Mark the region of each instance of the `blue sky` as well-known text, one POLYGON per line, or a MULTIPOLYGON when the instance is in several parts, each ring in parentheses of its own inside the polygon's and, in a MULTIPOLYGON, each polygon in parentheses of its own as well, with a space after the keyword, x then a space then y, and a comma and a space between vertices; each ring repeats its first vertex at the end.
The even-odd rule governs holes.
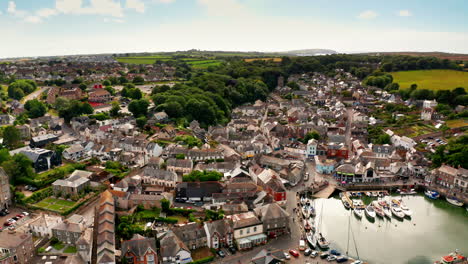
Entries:
POLYGON ((409 1, 395 0, 391 1, 367 0, 0 0, 0 57, 39 56, 77 54, 184 50, 194 48, 206 50, 273 51, 312 48, 328 48, 343 52, 378 51, 439 51, 468 53, 468 0, 415 0, 409 1))

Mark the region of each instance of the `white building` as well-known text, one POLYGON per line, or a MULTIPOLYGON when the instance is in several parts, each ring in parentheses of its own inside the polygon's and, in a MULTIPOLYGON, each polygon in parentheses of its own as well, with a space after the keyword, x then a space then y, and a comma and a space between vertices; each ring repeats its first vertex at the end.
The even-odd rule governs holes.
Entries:
POLYGON ((41 237, 51 238, 52 236, 52 228, 63 221, 62 217, 44 214, 40 215, 29 223, 29 228, 31 232, 34 236, 41 237))

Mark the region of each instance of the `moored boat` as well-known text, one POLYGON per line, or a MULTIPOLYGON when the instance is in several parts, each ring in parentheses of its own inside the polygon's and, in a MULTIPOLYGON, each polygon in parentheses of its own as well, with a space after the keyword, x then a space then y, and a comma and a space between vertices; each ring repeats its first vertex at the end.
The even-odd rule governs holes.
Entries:
POLYGON ((315 217, 316 213, 315 208, 311 205, 310 204, 308 208, 309 210, 309 216, 311 217, 315 217))
POLYGON ((317 241, 313 233, 312 232, 308 232, 307 234, 306 232, 306 238, 310 246, 315 249, 317 246, 317 241))
POLYGON ((318 247, 322 249, 328 249, 330 244, 321 233, 316 233, 315 236, 317 243, 318 247))
POLYGON ((301 210, 302 210, 303 217, 306 219, 309 218, 310 214, 310 212, 308 208, 308 206, 303 206, 301 210))
POLYGON ((386 201, 385 200, 381 200, 377 203, 383 208, 383 211, 386 217, 391 218, 392 214, 390 207, 386 201))
POLYGON ((460 207, 461 207, 465 204, 457 199, 458 198, 452 197, 446 197, 447 202, 448 202, 453 205, 460 207))
POLYGON ((397 191, 402 195, 413 195, 418 193, 414 190, 416 189, 401 189, 403 190, 398 189, 397 191))
POLYGON ((300 201, 302 205, 305 205, 306 204, 308 199, 304 197, 301 197, 300 201))
POLYGON ((412 216, 412 212, 406 205, 402 200, 400 200, 400 204, 399 204, 402 211, 405 215, 406 216, 410 217, 412 216))
POLYGON ((441 261, 437 261, 433 263, 435 264, 451 264, 462 263, 466 263, 467 259, 466 257, 460 254, 456 251, 455 251, 446 256, 441 257, 441 261))
POLYGON ((398 204, 393 203, 391 207, 391 211, 394 216, 400 219, 402 219, 406 216, 405 215, 401 209, 398 204))
POLYGON ((431 199, 435 199, 434 200, 439 198, 440 196, 440 194, 436 191, 426 190, 424 194, 425 194, 425 196, 431 199))
POLYGON ((362 218, 363 214, 363 209, 361 208, 354 208, 353 211, 355 215, 359 218, 362 218))
POLYGON ((372 205, 374 208, 376 215, 382 218, 385 217, 385 214, 382 207, 381 207, 377 201, 373 201, 372 204, 372 205))
POLYGON ((375 219, 376 215, 376 213, 373 206, 372 205, 368 205, 365 209, 365 211, 364 209, 365 213, 369 218, 374 219, 375 219))

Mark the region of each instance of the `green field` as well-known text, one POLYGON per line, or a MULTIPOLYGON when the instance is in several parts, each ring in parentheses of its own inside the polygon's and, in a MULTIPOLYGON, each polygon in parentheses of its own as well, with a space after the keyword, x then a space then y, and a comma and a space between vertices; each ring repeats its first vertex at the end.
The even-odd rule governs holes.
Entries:
MULTIPOLYGON (((117 57, 115 58, 118 62, 132 64, 153 64, 157 61, 170 61, 178 59, 170 56, 158 55, 154 55, 150 56, 146 56, 124 57, 117 57)), ((188 64, 194 68, 198 69, 202 69, 211 66, 216 66, 220 65, 221 61, 210 58, 202 57, 204 58, 198 57, 191 58, 179 58, 179 60, 184 61, 188 64)))
POLYGON ((404 89, 408 88, 413 84, 417 84, 419 89, 442 90, 452 90, 458 87, 463 87, 468 88, 468 72, 457 71, 453 70, 418 70, 416 71, 410 71, 392 72, 391 74, 393 77, 395 83, 399 83, 400 89, 404 89))
POLYGON ((60 213, 62 213, 73 207, 75 203, 76 202, 59 199, 57 199, 49 197, 33 205, 37 207, 47 210, 54 211, 60 213))
POLYGON ((449 126, 451 128, 456 128, 468 126, 468 119, 456 119, 454 120, 450 120, 446 121, 447 126, 449 126))

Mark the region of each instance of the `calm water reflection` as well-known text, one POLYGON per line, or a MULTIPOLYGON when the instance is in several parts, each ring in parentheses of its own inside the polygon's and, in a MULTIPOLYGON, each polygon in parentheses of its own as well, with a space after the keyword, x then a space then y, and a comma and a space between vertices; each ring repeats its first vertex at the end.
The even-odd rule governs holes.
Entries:
POLYGON ((320 218, 321 208, 323 204, 322 231, 331 242, 333 248, 345 253, 348 248, 350 256, 357 257, 355 244, 360 258, 371 263, 406 263, 419 264, 432 263, 442 256, 459 249, 464 255, 468 255, 468 212, 463 208, 456 207, 449 204, 444 200, 430 200, 422 196, 407 196, 402 198, 406 204, 413 212, 412 218, 401 221, 395 218, 390 220, 377 218, 374 222, 370 222, 365 216, 360 220, 343 207, 341 200, 335 198, 314 200, 320 218), (348 247, 348 224, 350 220, 351 229, 348 247), (354 243, 352 234, 354 234, 354 243))

